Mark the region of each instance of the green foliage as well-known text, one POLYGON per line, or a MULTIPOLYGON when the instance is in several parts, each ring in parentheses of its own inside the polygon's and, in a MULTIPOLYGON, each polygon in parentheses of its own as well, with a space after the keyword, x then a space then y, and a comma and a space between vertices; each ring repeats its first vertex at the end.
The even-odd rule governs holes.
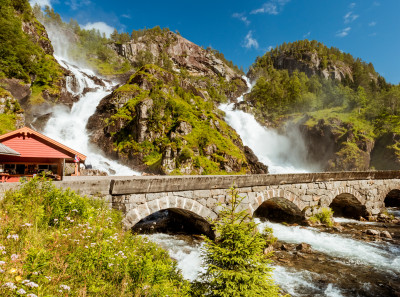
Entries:
POLYGON ((227 172, 222 169, 227 157, 234 158, 244 166, 239 173, 246 173, 246 158, 243 153, 234 143, 239 140, 239 136, 215 113, 215 106, 212 101, 206 102, 200 97, 193 94, 192 89, 183 89, 178 82, 182 79, 178 74, 174 74, 155 65, 146 65, 129 78, 128 84, 119 87, 113 94, 113 100, 119 102, 123 100, 125 104, 113 113, 105 122, 106 128, 113 132, 114 145, 120 154, 144 155, 143 161, 152 168, 160 168, 162 153, 167 146, 177 153, 177 163, 178 171, 174 172, 179 175, 179 166, 185 162, 193 160, 195 167, 194 173, 203 174, 226 174, 227 172), (138 117, 137 110, 138 104, 151 98, 153 103, 152 108, 148 110, 147 129, 154 135, 158 135, 154 139, 138 143, 131 127, 135 125, 138 117), (170 137, 171 133, 175 133, 176 126, 182 122, 187 122, 193 128, 190 134, 170 137), (151 87, 149 91, 143 90, 133 82, 146 80, 151 87), (205 152, 210 145, 216 145, 216 151, 209 155, 205 152), (193 150, 198 152, 198 156, 194 156, 193 150), (216 122, 219 128, 214 127, 216 122))
POLYGON ((309 218, 310 221, 314 223, 318 223, 317 222, 327 225, 328 227, 332 227, 333 225, 333 219, 332 221, 333 215, 333 211, 329 207, 325 207, 321 209, 319 213, 316 214, 309 218))
POLYGON ((206 238, 204 249, 204 264, 206 271, 201 276, 201 283, 197 286, 202 288, 203 296, 218 296, 222 297, 249 296, 279 296, 279 288, 273 283, 272 274, 271 261, 263 252, 265 247, 272 239, 271 230, 267 230, 263 233, 260 233, 257 228, 257 224, 250 219, 246 210, 240 210, 239 206, 244 198, 239 195, 237 189, 232 187, 229 192, 231 196, 231 200, 229 205, 221 209, 218 220, 214 221, 214 229, 216 233, 216 237, 215 241, 206 238))
POLYGON ((46 55, 43 49, 27 34, 22 31, 22 21, 27 22, 36 22, 33 15, 28 0, 22 0, 15 1, 7 0, 0 0, 0 42, 1 46, 0 53, 0 73, 6 77, 11 78, 18 78, 23 80, 28 83, 31 83, 31 77, 35 78, 32 84, 43 86, 51 86, 58 81, 61 71, 58 65, 52 57, 46 55))
POLYGON ((0 276, 0 283, 13 283, 18 288, 13 291, 6 286, 1 286, 0 291, 1 296, 14 296, 17 289, 22 289, 29 293, 41 296, 188 296, 189 286, 177 270, 176 263, 169 258, 168 253, 147 240, 123 231, 121 227, 121 217, 119 213, 110 209, 101 201, 82 197, 71 191, 62 191, 49 182, 35 178, 16 191, 8 192, 0 204, 0 237, 2 253, 0 260, 4 262, 0 276))

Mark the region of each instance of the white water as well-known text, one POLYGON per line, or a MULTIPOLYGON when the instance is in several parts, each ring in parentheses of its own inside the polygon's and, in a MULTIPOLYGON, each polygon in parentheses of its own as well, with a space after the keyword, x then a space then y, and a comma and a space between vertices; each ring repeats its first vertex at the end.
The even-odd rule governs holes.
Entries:
POLYGON ((98 86, 89 76, 95 76, 95 73, 89 69, 81 69, 57 56, 55 56, 59 64, 72 72, 74 76, 67 79, 67 90, 73 94, 80 97, 79 101, 74 104, 70 111, 68 108, 57 106, 52 111, 52 115, 45 127, 43 133, 49 137, 87 156, 86 163, 92 165, 93 169, 97 169, 106 172, 110 175, 138 175, 138 173, 125 166, 107 158, 101 153, 99 149, 90 144, 88 132, 86 126, 90 116, 94 114, 97 106, 103 97, 111 93, 112 83, 104 81, 106 87, 98 86), (84 88, 91 88, 92 90, 83 95, 84 88), (76 81, 76 87, 72 84, 76 81))
MULTIPOLYGON (((274 129, 264 127, 257 122, 254 116, 241 110, 234 109, 234 103, 229 104, 222 104, 218 107, 226 114, 225 119, 228 124, 235 129, 242 139, 244 144, 250 147, 261 162, 268 166, 270 173, 300 173, 318 171, 318 168, 309 164, 306 159, 307 151, 303 139, 298 131, 288 131, 287 135, 281 135, 274 129)), ((248 88, 247 92, 236 99, 239 102, 243 101, 244 95, 250 92, 252 87, 248 78, 243 77, 246 81, 248 88)))
POLYGON ((345 223, 358 224, 363 225, 361 224, 368 225, 373 225, 377 224, 376 222, 362 221, 341 217, 334 217, 333 220, 338 223, 345 223))
POLYGON ((290 243, 306 243, 311 245, 314 250, 327 254, 331 256, 340 258, 351 263, 366 265, 370 265, 376 268, 396 273, 400 273, 400 247, 385 243, 375 244, 377 243, 369 243, 356 240, 341 235, 325 233, 312 228, 306 228, 298 226, 285 226, 281 224, 269 222, 260 223, 258 219, 255 220, 259 223, 259 231, 263 230, 267 227, 272 228, 274 234, 279 240, 290 243))
MULTIPOLYGON (((177 261, 178 267, 181 270, 183 277, 191 281, 198 279, 199 274, 205 271, 201 265, 202 263, 202 243, 191 245, 176 236, 164 234, 153 234, 151 235, 141 235, 158 244, 169 252, 170 256, 177 261)), ((311 291, 314 296, 338 297, 342 296, 339 289, 330 284, 325 287, 318 287, 312 283, 312 273, 305 271, 301 271, 290 270, 281 266, 274 266, 273 277, 275 281, 280 287, 293 296, 309 296, 311 291)))
POLYGON ((394 207, 388 207, 387 210, 387 212, 397 218, 400 218, 400 208, 396 207, 398 208, 394 207))

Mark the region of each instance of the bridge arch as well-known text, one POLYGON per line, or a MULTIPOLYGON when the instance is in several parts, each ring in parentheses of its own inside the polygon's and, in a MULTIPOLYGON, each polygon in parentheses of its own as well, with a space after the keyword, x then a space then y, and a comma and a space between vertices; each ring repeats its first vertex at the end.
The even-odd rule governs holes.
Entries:
POLYGON ((287 191, 279 189, 280 190, 271 190, 265 191, 256 197, 253 202, 249 204, 249 211, 256 217, 262 218, 277 222, 282 222, 293 223, 302 221, 304 219, 304 215, 302 211, 305 207, 297 195, 287 191))
POLYGON ((166 196, 161 198, 146 202, 128 211, 123 221, 124 227, 127 231, 130 229, 143 219, 157 212, 164 210, 171 210, 177 213, 184 215, 192 216, 192 217, 206 221, 208 218, 215 219, 218 215, 210 209, 196 201, 191 199, 175 196, 166 196))
POLYGON ((400 189, 391 189, 383 198, 384 206, 387 207, 400 207, 400 189))
POLYGON ((333 211, 335 217, 343 217, 357 219, 361 217, 369 216, 365 204, 365 199, 359 192, 354 189, 350 187, 340 187, 335 191, 331 197, 331 201, 329 206, 333 211))

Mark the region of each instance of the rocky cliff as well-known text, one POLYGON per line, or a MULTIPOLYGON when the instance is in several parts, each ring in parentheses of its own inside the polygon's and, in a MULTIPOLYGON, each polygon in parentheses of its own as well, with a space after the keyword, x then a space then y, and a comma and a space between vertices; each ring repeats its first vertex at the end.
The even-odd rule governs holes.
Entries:
POLYGON ((233 173, 267 173, 267 167, 259 162, 250 149, 244 147, 240 138, 235 131, 224 122, 223 116, 211 100, 206 100, 202 90, 198 89, 180 74, 176 74, 154 65, 146 65, 131 76, 127 83, 119 87, 110 95, 102 100, 95 113, 90 119, 87 127, 91 134, 91 140, 95 143, 109 156, 116 159, 138 170, 159 174, 210 174, 233 173))
POLYGON ((142 35, 122 44, 116 43, 108 45, 120 55, 128 59, 134 65, 140 67, 146 64, 156 64, 162 68, 182 74, 188 77, 193 77, 191 84, 196 87, 204 89, 208 86, 213 88, 213 92, 217 93, 219 96, 204 94, 210 98, 220 100, 225 100, 221 96, 226 97, 231 100, 237 97, 247 89, 246 83, 241 77, 243 73, 232 65, 228 65, 228 61, 223 58, 223 55, 211 49, 204 49, 179 35, 166 29, 155 28, 144 31, 142 35))

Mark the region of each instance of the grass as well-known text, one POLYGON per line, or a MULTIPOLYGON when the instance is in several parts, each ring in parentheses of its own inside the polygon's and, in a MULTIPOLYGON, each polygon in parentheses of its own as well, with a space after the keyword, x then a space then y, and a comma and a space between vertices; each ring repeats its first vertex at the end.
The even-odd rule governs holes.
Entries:
POLYGON ((176 263, 169 258, 168 253, 145 239, 122 230, 120 213, 109 209, 102 201, 80 196, 73 192, 58 189, 50 182, 36 178, 22 185, 18 191, 8 192, 0 204, 0 284, 0 296, 16 296, 23 295, 32 297, 37 296, 188 296, 189 284, 182 277, 176 267, 176 263))
POLYGON ((16 119, 16 118, 15 114, 0 114, 0 135, 7 133, 16 129, 15 125, 16 119))

